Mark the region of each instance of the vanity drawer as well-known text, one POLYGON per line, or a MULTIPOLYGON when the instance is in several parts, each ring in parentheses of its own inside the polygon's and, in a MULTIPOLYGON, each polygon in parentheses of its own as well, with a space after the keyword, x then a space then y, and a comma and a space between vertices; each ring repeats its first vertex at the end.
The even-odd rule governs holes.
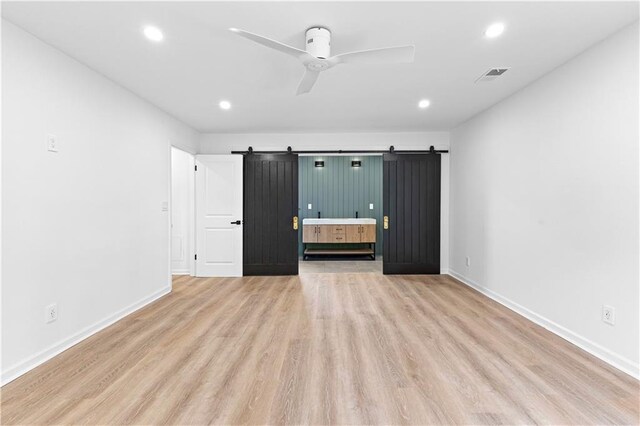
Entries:
POLYGON ((343 243, 346 242, 346 226, 344 225, 332 225, 330 228, 331 238, 330 236, 331 242, 339 243, 343 243))
POLYGON ((318 225, 318 237, 317 242, 324 243, 341 243, 345 242, 346 238, 346 229, 345 225, 318 225))
POLYGON ((346 234, 344 233, 336 233, 332 234, 332 242, 338 243, 342 243, 346 242, 346 234))

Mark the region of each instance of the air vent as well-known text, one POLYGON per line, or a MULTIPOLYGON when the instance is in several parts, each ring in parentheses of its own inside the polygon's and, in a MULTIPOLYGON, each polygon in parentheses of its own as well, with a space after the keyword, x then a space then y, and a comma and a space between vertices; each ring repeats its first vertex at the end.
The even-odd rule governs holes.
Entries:
POLYGON ((475 81, 476 83, 481 82, 489 82, 494 80, 498 78, 504 74, 505 72, 509 70, 509 68, 494 68, 489 70, 484 73, 475 81))

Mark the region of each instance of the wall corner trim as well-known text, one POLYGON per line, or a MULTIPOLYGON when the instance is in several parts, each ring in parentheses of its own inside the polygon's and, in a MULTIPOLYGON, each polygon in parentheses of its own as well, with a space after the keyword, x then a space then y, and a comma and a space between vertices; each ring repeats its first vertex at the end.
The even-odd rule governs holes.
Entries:
POLYGON ((500 304, 564 339, 617 369, 639 380, 640 380, 640 364, 634 362, 622 356, 617 354, 602 346, 554 322, 522 306, 479 284, 457 272, 449 269, 448 274, 465 285, 472 288, 500 304))
POLYGON ((171 286, 167 286, 136 302, 87 327, 75 334, 62 340, 46 349, 8 368, 1 373, 0 386, 3 386, 35 368, 68 349, 138 310, 148 305, 173 291, 171 286))

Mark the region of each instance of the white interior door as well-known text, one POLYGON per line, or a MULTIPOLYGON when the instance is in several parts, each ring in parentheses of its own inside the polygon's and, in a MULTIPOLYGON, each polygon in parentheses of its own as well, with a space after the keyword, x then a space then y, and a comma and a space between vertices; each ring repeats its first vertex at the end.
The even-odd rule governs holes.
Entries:
POLYGON ((225 276, 242 276, 243 263, 242 254, 242 246, 243 236, 242 232, 243 204, 243 158, 239 155, 197 155, 196 163, 196 276, 202 277, 225 276))

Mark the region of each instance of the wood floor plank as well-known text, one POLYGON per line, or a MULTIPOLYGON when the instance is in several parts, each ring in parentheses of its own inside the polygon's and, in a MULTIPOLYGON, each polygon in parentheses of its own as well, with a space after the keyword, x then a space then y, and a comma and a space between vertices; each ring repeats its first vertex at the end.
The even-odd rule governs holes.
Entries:
POLYGON ((318 424, 398 424, 639 424, 639 382, 448 276, 384 276, 375 272, 308 273, 295 277, 198 278, 175 276, 173 292, 68 350, 1 389, 0 420, 1 424, 318 424))

